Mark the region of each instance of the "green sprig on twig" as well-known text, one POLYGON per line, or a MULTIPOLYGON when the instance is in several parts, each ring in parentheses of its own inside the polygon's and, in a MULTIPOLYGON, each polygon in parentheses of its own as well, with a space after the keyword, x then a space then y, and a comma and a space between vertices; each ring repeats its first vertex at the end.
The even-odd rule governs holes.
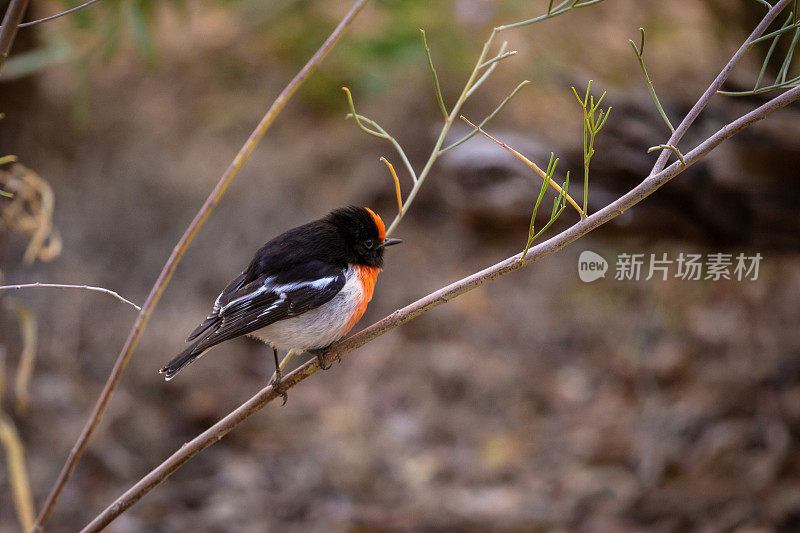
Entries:
MULTIPOLYGON (((488 78, 500 62, 515 55, 516 51, 506 51, 507 43, 504 42, 493 56, 489 56, 491 45, 496 33, 494 30, 484 45, 482 51, 459 97, 449 112, 442 97, 441 89, 424 31, 422 31, 422 43, 433 82, 434 94, 438 105, 444 117, 444 123, 438 138, 423 168, 418 172, 414 170, 400 144, 383 128, 375 121, 357 113, 350 92, 347 88, 343 88, 346 94, 350 111, 348 117, 352 117, 362 131, 390 142, 400 156, 412 178, 413 186, 404 201, 400 202, 399 211, 387 230, 387 235, 392 233, 409 208, 436 160, 447 151, 465 142, 474 135, 474 131, 443 149, 443 144, 453 123, 459 115, 460 110, 469 98, 488 78)), ((501 102, 495 110, 482 121, 480 125, 485 125, 516 95, 519 90, 530 82, 526 81, 519 84, 509 96, 501 102)), ((395 181, 395 185, 398 199, 400 199, 399 182, 395 181)), ((391 172, 394 168, 387 164, 391 172)))
POLYGON ((554 0, 551 0, 548 5, 547 12, 542 15, 526 20, 515 23, 497 27, 496 31, 506 30, 532 24, 558 16, 568 12, 572 10, 597 4, 605 0, 563 0, 558 4, 554 6, 554 0))
POLYGON ((568 190, 570 173, 567 171, 565 181, 555 199, 549 220, 537 233, 535 230, 535 221, 539 208, 549 184, 555 172, 559 159, 551 152, 549 161, 546 172, 546 177, 543 182, 533 210, 529 227, 528 238, 525 246, 520 257, 520 261, 524 260, 527 253, 533 242, 559 218, 566 206, 566 200, 568 196, 568 190))
MULTIPOLYGON (((503 42, 497 51, 491 55, 490 51, 495 38, 500 31, 530 24, 558 16, 576 9, 600 3, 605 0, 561 0, 558 4, 551 0, 545 14, 528 20, 495 28, 485 42, 473 69, 460 95, 449 111, 445 103, 425 32, 421 30, 422 44, 433 83, 434 95, 439 108, 444 118, 444 124, 426 162, 420 171, 415 171, 398 142, 383 128, 375 121, 356 113, 350 91, 345 88, 350 110, 348 117, 352 117, 360 129, 364 132, 390 142, 400 156, 412 178, 413 186, 400 206, 398 213, 387 229, 387 236, 392 233, 407 212, 437 159, 446 152, 470 140, 481 128, 485 127, 524 86, 530 83, 526 80, 521 83, 487 116, 480 122, 478 127, 458 140, 446 146, 444 142, 454 122, 460 114, 465 103, 491 75, 496 67, 503 61, 514 56, 518 52, 507 50, 507 42, 503 42)), ((592 101, 593 112, 589 118, 593 133, 588 144, 592 146, 594 136, 604 123, 608 111, 601 111, 596 117, 597 108, 592 101)), ((567 200, 585 217, 585 212, 568 195, 567 200)), ((551 185, 558 190, 558 186, 554 181, 551 185)), ((390 172, 394 169, 387 163, 390 172)), ((399 183, 395 181, 396 192, 399 183)))
MULTIPOLYGON (((760 70, 752 89, 743 91, 716 91, 720 94, 731 96, 750 96, 762 94, 776 90, 792 88, 800 84, 800 75, 789 77, 789 70, 795 58, 800 40, 800 19, 798 11, 798 1, 796 0, 787 17, 779 29, 754 39, 750 45, 752 47, 759 43, 772 40, 763 59, 760 70), (773 82, 765 86, 761 86, 766 74, 767 69, 782 37, 791 32, 792 38, 773 82)), ((767 2, 756 0, 758 2, 771 7, 767 2)))
POLYGON ((590 161, 594 154, 594 144, 595 138, 604 125, 610 113, 612 108, 610 107, 605 110, 599 108, 606 94, 604 91, 596 103, 594 100, 594 96, 590 94, 592 79, 587 84, 585 95, 582 99, 578 94, 576 88, 572 87, 573 92, 577 100, 583 111, 583 153, 584 175, 584 196, 582 214, 582 218, 588 217, 588 193, 589 171, 590 161))

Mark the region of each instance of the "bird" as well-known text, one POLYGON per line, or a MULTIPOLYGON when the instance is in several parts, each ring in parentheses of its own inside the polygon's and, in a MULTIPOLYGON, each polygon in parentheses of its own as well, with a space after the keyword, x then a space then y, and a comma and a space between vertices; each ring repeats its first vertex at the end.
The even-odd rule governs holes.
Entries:
POLYGON ((369 208, 352 205, 334 210, 319 219, 291 229, 267 242, 256 253, 245 270, 230 282, 218 296, 209 315, 185 340, 192 343, 159 371, 169 380, 216 345, 233 338, 245 335, 256 338, 272 347, 276 368, 272 383, 274 390, 286 400, 286 392, 280 389, 281 365, 278 360, 278 350, 288 350, 287 360, 293 353, 308 352, 317 356, 320 366, 325 369, 321 355, 327 347, 344 336, 360 320, 372 298, 377 277, 383 266, 385 248, 403 242, 399 239, 386 237, 385 225, 379 215, 369 208))

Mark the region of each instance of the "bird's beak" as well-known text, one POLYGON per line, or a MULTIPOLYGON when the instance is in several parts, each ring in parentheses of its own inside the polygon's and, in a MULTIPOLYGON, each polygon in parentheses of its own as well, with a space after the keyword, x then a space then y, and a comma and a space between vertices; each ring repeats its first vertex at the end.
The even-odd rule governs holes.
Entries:
POLYGON ((399 244, 403 242, 402 239, 391 238, 387 238, 386 240, 385 238, 382 244, 383 247, 399 244))

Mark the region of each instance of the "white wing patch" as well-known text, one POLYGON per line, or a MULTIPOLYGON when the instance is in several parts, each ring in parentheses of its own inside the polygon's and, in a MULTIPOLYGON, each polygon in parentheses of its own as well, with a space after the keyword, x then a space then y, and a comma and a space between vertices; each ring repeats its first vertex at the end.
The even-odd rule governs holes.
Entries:
POLYGON ((224 312, 227 308, 240 302, 255 298, 267 292, 273 292, 279 294, 279 299, 259 316, 263 316, 285 301, 288 292, 303 288, 310 287, 321 290, 337 280, 337 276, 330 276, 314 280, 284 284, 274 284, 275 276, 265 278, 263 285, 256 290, 243 296, 233 300, 218 309, 219 297, 215 303, 215 311, 224 312))
POLYGON ((259 318, 263 317, 267 315, 282 304, 286 299, 286 294, 282 292, 279 299, 258 315, 259 318))

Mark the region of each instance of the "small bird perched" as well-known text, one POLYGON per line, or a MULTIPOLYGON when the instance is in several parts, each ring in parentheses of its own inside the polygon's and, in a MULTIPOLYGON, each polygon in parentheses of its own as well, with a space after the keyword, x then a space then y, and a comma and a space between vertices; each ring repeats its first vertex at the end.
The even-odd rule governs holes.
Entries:
POLYGON ((384 247, 403 242, 399 239, 386 238, 384 222, 369 208, 351 206, 334 210, 320 219, 292 229, 269 241, 257 252, 247 268, 226 287, 214 302, 212 312, 187 338, 192 344, 160 370, 168 380, 215 345, 240 335, 250 335, 270 345, 273 349, 276 367, 274 386, 286 401, 286 393, 279 390, 281 371, 277 349, 287 349, 291 352, 315 351, 319 360, 322 350, 344 336, 362 316, 372 296, 377 276, 383 265, 384 247))

